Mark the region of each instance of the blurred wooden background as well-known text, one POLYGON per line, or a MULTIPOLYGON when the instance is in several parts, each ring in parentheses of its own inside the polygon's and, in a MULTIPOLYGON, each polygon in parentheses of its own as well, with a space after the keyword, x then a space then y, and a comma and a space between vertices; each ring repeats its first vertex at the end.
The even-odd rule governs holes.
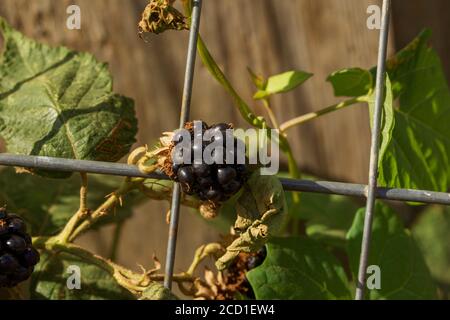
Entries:
MULTIPOLYGON (((367 7, 371 4, 382 4, 380 0, 205 0, 200 31, 213 54, 240 93, 250 102, 254 90, 246 71, 247 66, 266 76, 291 69, 302 69, 316 75, 303 86, 294 92, 278 97, 273 101, 277 115, 282 121, 336 103, 330 85, 324 81, 329 73, 344 67, 372 67, 376 62, 378 32, 366 29, 367 7)), ((138 144, 151 143, 164 131, 177 127, 182 90, 188 32, 168 32, 144 42, 138 38, 136 25, 147 0, 1 0, 0 15, 28 36, 53 45, 64 45, 74 49, 92 52, 100 61, 107 61, 114 76, 115 91, 135 99, 139 123, 138 144), (81 30, 66 30, 66 7, 74 3, 81 7, 82 23, 81 30)), ((355 106, 290 131, 288 135, 303 171, 325 178, 364 183, 367 178, 369 139, 368 114, 366 108, 355 106)), ((394 0, 390 53, 406 44, 426 25, 434 30, 433 43, 443 59, 446 70, 450 74, 450 44, 445 36, 450 28, 450 2, 446 0, 394 0)), ((126 223, 117 261, 136 269, 138 263, 148 267, 153 251, 163 262, 167 237, 165 218, 168 204, 152 202, 137 208, 134 217, 126 223)), ((247 126, 240 119, 229 98, 201 64, 197 63, 191 119, 202 119, 208 122, 231 122, 238 126, 247 126)), ((189 212, 183 212, 180 224, 176 271, 187 267, 196 247, 205 242, 217 240, 215 231, 208 228, 204 222, 189 212)), ((108 229, 86 236, 80 241, 100 254, 108 252, 112 229, 108 229)), ((263 109, 253 103, 254 108, 262 113, 263 109)))

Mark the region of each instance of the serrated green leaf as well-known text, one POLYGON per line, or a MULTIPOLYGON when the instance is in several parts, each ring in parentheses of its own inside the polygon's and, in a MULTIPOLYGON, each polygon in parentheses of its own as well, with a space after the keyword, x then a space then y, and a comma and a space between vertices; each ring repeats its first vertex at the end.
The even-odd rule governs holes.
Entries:
MULTIPOLYGON (((80 177, 74 176, 67 180, 47 179, 27 174, 16 174, 12 168, 0 170, 0 205, 6 204, 9 210, 23 217, 27 223, 32 235, 46 236, 53 235, 60 231, 71 217, 79 209, 79 201, 80 177)), ((88 208, 95 209, 105 200, 105 196, 118 188, 123 178, 110 176, 88 175, 88 208)), ((133 192, 128 196, 124 198, 124 206, 117 208, 115 215, 99 220, 97 226, 120 221, 126 219, 132 215, 132 206, 143 199, 137 192, 133 192)))
POLYGON ((107 270, 99 264, 86 263, 84 260, 72 254, 66 252, 56 251, 49 252, 45 251, 41 251, 41 260, 36 267, 31 280, 30 291, 31 299, 60 300, 129 300, 135 298, 129 291, 120 286, 111 274, 111 270, 107 270), (76 266, 80 268, 81 282, 81 289, 69 289, 67 285, 67 278, 73 274, 68 272, 68 266, 76 266))
MULTIPOLYGON (((387 68, 392 84, 394 96, 399 98, 399 107, 394 109, 395 123, 391 136, 383 135, 382 140, 382 145, 386 145, 386 149, 379 161, 379 181, 380 185, 391 187, 446 191, 450 184, 450 93, 440 60, 436 52, 428 44, 429 32, 424 32, 408 46, 387 62, 387 68)), ((389 112, 385 112, 385 116, 389 116, 389 112)))
MULTIPOLYGON (((8 151, 12 153, 78 159, 110 161, 117 161, 129 151, 137 131, 137 122, 132 99, 112 93, 112 80, 106 64, 100 63, 90 54, 72 51, 64 47, 50 47, 28 38, 12 28, 0 16, 0 29, 4 38, 4 52, 0 59, 0 135, 6 140, 8 151)), ((66 177, 71 174, 44 172, 52 177, 66 177)))
POLYGON ((425 210, 414 224, 412 231, 414 237, 424 255, 425 259, 433 277, 443 284, 450 286, 450 210, 448 207, 436 206, 431 206, 425 210))
POLYGON ((267 245, 267 256, 262 265, 250 271, 247 276, 257 299, 349 299, 351 298, 345 273, 343 268, 336 259, 317 242, 311 239, 291 237, 293 238, 276 238, 271 240, 267 245))
POLYGON ((333 87, 335 96, 340 96, 357 97, 367 95, 371 89, 373 85, 373 81, 371 73, 367 70, 359 68, 351 68, 337 71, 331 74, 326 80, 331 83, 333 87))
MULTIPOLYGON (((400 219, 393 210, 380 202, 376 203, 372 232, 370 252, 368 265, 375 265, 379 267, 381 272, 381 288, 372 290, 366 289, 369 298, 373 300, 378 299, 436 299, 436 288, 422 255, 416 243, 412 237, 409 231, 405 229, 400 219)), ((355 219, 351 228, 347 235, 348 243, 348 249, 350 264, 354 278, 357 279, 362 237, 363 233, 364 223, 365 208, 361 208, 357 213, 355 219)))
POLYGON ((290 91, 294 89, 303 83, 313 75, 307 72, 299 71, 289 71, 284 73, 272 76, 268 78, 266 86, 264 90, 260 90, 254 95, 254 99, 262 99, 274 94, 282 93, 290 91))

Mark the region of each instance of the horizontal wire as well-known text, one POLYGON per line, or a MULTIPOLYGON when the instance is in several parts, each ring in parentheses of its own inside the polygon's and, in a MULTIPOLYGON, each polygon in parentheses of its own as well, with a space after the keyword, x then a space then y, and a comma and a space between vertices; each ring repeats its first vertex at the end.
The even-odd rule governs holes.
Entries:
MULTIPOLYGON (((136 166, 127 164, 95 161, 67 159, 50 157, 17 155, 2 153, 0 156, 0 165, 40 169, 52 171, 77 172, 82 172, 108 175, 149 178, 166 180, 169 177, 159 172, 148 174, 141 173, 136 166)), ((299 180, 284 178, 280 178, 283 188, 287 191, 293 191, 342 195, 366 198, 367 194, 367 185, 349 183, 326 181, 299 180)), ((423 190, 392 188, 384 188, 378 187, 376 193, 376 198, 380 199, 437 204, 450 205, 450 194, 447 193, 423 190)))

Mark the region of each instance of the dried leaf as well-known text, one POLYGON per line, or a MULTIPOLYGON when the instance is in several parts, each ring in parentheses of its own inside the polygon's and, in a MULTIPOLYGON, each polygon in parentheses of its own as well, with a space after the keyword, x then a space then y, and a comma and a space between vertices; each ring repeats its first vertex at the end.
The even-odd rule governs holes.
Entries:
POLYGON ((239 237, 232 242, 227 248, 226 252, 216 263, 216 267, 220 270, 224 269, 238 256, 240 252, 256 252, 266 243, 271 236, 276 235, 282 225, 282 221, 286 214, 286 202, 283 189, 281 184, 277 177, 273 176, 260 176, 259 172, 255 172, 244 187, 244 191, 238 200, 236 207, 238 216, 235 223, 235 230, 239 233, 239 237))
POLYGON ((144 10, 142 14, 142 18, 138 25, 140 35, 146 32, 158 34, 170 29, 175 30, 185 30, 189 28, 186 22, 186 18, 176 9, 173 6, 174 0, 151 0, 148 4, 144 10))

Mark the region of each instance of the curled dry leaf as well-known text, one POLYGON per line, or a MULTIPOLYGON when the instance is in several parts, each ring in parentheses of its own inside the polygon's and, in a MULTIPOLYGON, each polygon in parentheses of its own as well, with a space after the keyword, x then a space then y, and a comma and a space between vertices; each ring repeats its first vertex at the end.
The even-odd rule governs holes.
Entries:
POLYGON ((159 34, 167 30, 185 30, 189 28, 185 17, 178 10, 173 7, 174 0, 150 0, 142 14, 142 18, 138 25, 139 34, 150 33, 159 34))
POLYGON ((255 172, 244 187, 244 191, 237 201, 237 217, 234 228, 239 235, 227 248, 225 254, 217 260, 216 266, 219 270, 223 270, 238 256, 240 252, 256 252, 263 247, 270 237, 277 234, 286 215, 286 202, 283 189, 281 184, 277 177, 273 176, 262 176, 255 172))

